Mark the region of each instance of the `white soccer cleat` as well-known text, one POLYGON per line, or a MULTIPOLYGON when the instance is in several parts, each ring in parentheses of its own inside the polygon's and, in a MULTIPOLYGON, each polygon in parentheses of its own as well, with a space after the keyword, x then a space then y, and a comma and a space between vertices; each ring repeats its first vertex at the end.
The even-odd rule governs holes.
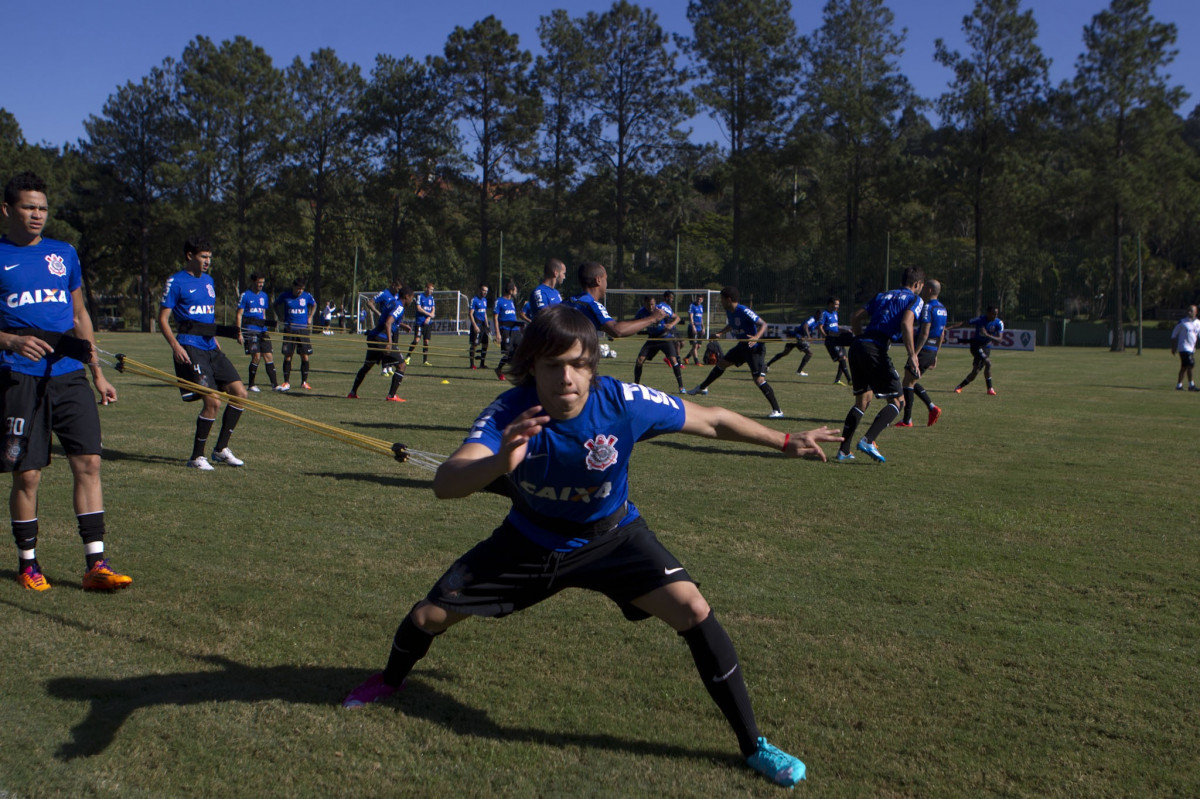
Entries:
POLYGON ((251 386, 248 390, 255 393, 260 393, 260 388, 256 386, 251 386))
POLYGON ((204 456, 199 456, 188 461, 186 466, 201 471, 212 471, 215 469, 204 456))
POLYGON ((229 447, 219 450, 215 450, 212 454, 212 462, 221 463, 234 467, 239 467, 244 466, 244 461, 238 458, 234 455, 229 447))
POLYGON ((286 392, 290 390, 290 383, 286 382, 280 384, 275 387, 275 390, 279 392, 286 392))
POLYGON ((773 410, 768 414, 768 418, 774 419, 784 418, 784 413, 780 410, 773 410))

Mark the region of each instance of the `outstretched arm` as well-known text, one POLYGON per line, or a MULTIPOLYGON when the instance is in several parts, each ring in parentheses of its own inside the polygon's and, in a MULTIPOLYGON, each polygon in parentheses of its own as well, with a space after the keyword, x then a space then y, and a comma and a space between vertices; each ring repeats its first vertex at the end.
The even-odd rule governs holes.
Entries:
POLYGON ((550 420, 550 416, 542 414, 542 406, 533 406, 517 417, 504 429, 500 451, 493 453, 488 447, 478 443, 470 442, 463 444, 438 468, 433 481, 434 494, 440 499, 459 498, 468 496, 485 488, 498 478, 514 470, 525 457, 528 441, 540 432, 550 420))
POLYGON ((681 400, 685 409, 686 419, 681 432, 702 437, 754 444, 784 452, 788 457, 804 457, 825 461, 826 457, 819 444, 824 443, 842 442, 842 437, 837 431, 824 426, 800 433, 788 434, 769 428, 737 413, 718 406, 704 406, 681 400))

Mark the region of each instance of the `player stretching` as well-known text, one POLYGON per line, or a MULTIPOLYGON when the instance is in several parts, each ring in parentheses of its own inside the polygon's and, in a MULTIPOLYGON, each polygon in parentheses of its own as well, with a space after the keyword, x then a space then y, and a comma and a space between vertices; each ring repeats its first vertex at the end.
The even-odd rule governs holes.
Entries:
MULTIPOLYGON (((927 280, 921 295, 924 304, 918 321, 919 327, 915 345, 918 351, 918 364, 921 375, 925 375, 936 367, 938 353, 944 342, 948 316, 947 308, 938 300, 941 286, 939 280, 927 280)), ((927 392, 910 370, 906 367, 903 386, 904 397, 903 420, 895 425, 899 427, 911 427, 914 396, 919 397, 926 404, 928 411, 927 427, 935 424, 941 415, 941 409, 933 403, 927 392)))
POLYGON ((843 372, 848 383, 851 379, 850 367, 845 351, 841 345, 842 336, 839 330, 839 322, 838 311, 840 307, 840 299, 830 296, 827 301, 826 310, 821 313, 817 330, 824 338, 824 343, 830 358, 838 364, 834 384, 847 385, 842 380, 843 372))
POLYGON ((793 329, 794 340, 785 345, 783 350, 767 362, 766 366, 769 371, 769 366, 788 355, 794 349, 799 349, 804 353, 801 363, 796 371, 796 376, 808 376, 804 369, 812 356, 812 352, 807 340, 816 336, 817 321, 814 314, 793 329))
POLYGON ((671 431, 780 449, 786 456, 825 459, 819 444, 839 439, 828 427, 786 436, 723 408, 698 406, 644 387, 597 375, 598 345, 593 323, 570 305, 560 305, 540 312, 518 348, 510 373, 517 386, 501 395, 479 415, 462 446, 436 471, 434 493, 444 499, 466 497, 499 482, 514 502, 502 525, 453 564, 398 626, 385 670, 370 677, 347 696, 342 705, 352 709, 387 698, 401 689, 416 663, 426 655, 435 637, 471 616, 499 617, 534 606, 565 588, 583 588, 607 595, 631 622, 657 616, 687 643, 704 686, 733 729, 747 764, 777 784, 790 787, 805 778, 805 764, 761 738, 733 643, 683 565, 663 546, 629 498, 628 469, 635 442, 671 431), (568 496, 590 496, 589 502, 565 501, 568 496))
POLYGON ((643 305, 634 316, 635 321, 651 315, 656 309, 662 311, 664 317, 645 329, 650 339, 641 348, 636 359, 634 371, 634 383, 641 383, 644 362, 661 351, 673 370, 677 383, 677 393, 684 394, 683 380, 674 337, 675 326, 680 320, 667 301, 668 291, 664 296, 662 302, 657 303, 652 295, 644 295, 643 305))
POLYGON ((45 181, 28 171, 14 176, 5 186, 3 201, 6 235, 0 238, 0 294, 5 300, 0 306, 0 403, 6 423, 6 438, 0 471, 12 473, 9 511, 18 556, 17 581, 25 590, 44 591, 51 587, 35 555, 38 535, 38 493, 42 469, 51 462, 51 434, 57 435, 72 472, 74 509, 85 552, 84 590, 115 590, 131 585, 131 578, 111 570, 104 556, 105 516, 100 475, 101 432, 96 400, 83 372, 86 363, 104 405, 117 401, 116 391, 103 376, 95 351, 92 324, 83 299, 81 269, 76 251, 71 245, 41 236, 49 214, 45 181))
POLYGON ((386 375, 390 376, 391 380, 386 400, 392 402, 405 402, 396 394, 405 375, 406 363, 396 346, 397 334, 402 330, 412 329, 403 320, 405 308, 412 300, 413 290, 401 285, 399 280, 393 280, 390 289, 385 290, 375 297, 372 303, 379 315, 375 326, 366 333, 367 349, 363 364, 355 377, 348 399, 358 399, 358 389, 375 364, 380 364, 386 375))
POLYGON ((767 323, 745 305, 739 304, 739 293, 736 287, 727 286, 720 291, 720 300, 727 315, 727 325, 714 336, 718 338, 731 331, 739 341, 731 350, 720 358, 709 374, 698 386, 687 393, 692 395, 707 394, 708 386, 723 375, 730 365, 738 366, 749 363, 752 378, 773 408, 767 418, 783 418, 784 414, 780 408, 772 388, 766 379, 763 358, 765 347, 761 340, 767 329, 767 323))
POLYGON ((969 320, 968 325, 974 326, 975 332, 969 343, 970 350, 973 357, 973 369, 953 391, 958 394, 975 379, 980 370, 984 371, 988 395, 996 395, 992 379, 990 354, 992 343, 1000 344, 1004 326, 1003 322, 999 319, 997 306, 989 304, 984 315, 969 320))

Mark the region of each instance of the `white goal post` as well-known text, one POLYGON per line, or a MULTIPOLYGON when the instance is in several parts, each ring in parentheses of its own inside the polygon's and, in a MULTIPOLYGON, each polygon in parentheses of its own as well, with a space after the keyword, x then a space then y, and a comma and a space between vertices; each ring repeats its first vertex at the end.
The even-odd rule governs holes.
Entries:
MULTIPOLYGON (((469 314, 469 298, 460 292, 453 290, 433 291, 435 303, 435 313, 432 332, 439 334, 464 335, 470 331, 469 314)), ((361 334, 373 328, 378 320, 378 312, 373 307, 373 300, 383 289, 358 293, 355 308, 356 331, 361 334)), ((411 324, 416 314, 410 309, 405 312, 404 322, 411 324)), ((415 291, 414 298, 422 291, 415 291)))

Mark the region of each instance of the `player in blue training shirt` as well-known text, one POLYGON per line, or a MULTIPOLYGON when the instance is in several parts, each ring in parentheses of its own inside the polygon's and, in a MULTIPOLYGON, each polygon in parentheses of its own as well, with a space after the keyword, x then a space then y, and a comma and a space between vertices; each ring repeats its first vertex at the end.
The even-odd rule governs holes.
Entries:
POLYGON ((313 389, 308 380, 310 365, 310 357, 313 351, 310 338, 312 322, 316 309, 316 302, 313 296, 305 290, 306 280, 302 277, 298 277, 293 280, 291 290, 280 293, 274 301, 277 317, 281 320, 283 337, 282 351, 284 356, 283 367, 283 382, 276 389, 285 392, 291 389, 290 378, 293 354, 299 352, 301 359, 302 388, 306 390, 313 389))
POLYGON ((670 304, 674 299, 674 293, 668 290, 664 292, 661 303, 656 301, 653 295, 644 295, 642 306, 634 316, 635 321, 645 318, 659 309, 665 316, 645 329, 649 339, 641 348, 636 359, 634 371, 634 383, 641 383, 644 362, 661 352, 672 369, 677 382, 677 393, 684 394, 682 373, 678 357, 678 352, 674 338, 675 328, 679 321, 670 304))
POLYGON ((535 319, 538 313, 563 301, 557 288, 565 281, 566 266, 560 259, 550 258, 545 262, 542 280, 529 295, 527 314, 529 322, 535 319))
MULTIPOLYGON (((928 279, 922 292, 923 307, 917 322, 918 326, 915 345, 918 351, 918 364, 921 375, 925 375, 936 367, 938 353, 944 342, 948 318, 948 311, 938 298, 941 286, 940 281, 928 279)), ((911 427, 914 396, 919 398, 926 404, 928 411, 927 427, 937 422, 942 412, 941 408, 935 405, 922 385, 910 370, 906 368, 903 382, 904 404, 903 420, 897 423, 896 427, 911 427)))
POLYGON ((766 379, 766 371, 763 359, 765 346, 760 340, 767 330, 767 323, 748 307, 739 303, 740 296, 737 287, 727 286, 720 291, 720 300, 727 316, 727 325, 714 336, 718 339, 730 331, 739 341, 731 350, 720 357, 708 376, 696 387, 687 393, 692 395, 707 394, 708 386, 723 375, 727 367, 749 364, 752 378, 773 409, 767 418, 782 418, 783 414, 772 388, 766 379))
POLYGON ((799 376, 808 376, 804 369, 812 356, 812 352, 807 340, 816 336, 817 321, 814 314, 792 329, 794 340, 785 345, 784 349, 765 364, 767 368, 790 353, 794 348, 803 351, 803 358, 795 373, 799 376))
POLYGON ((594 261, 585 263, 579 267, 577 275, 584 292, 572 298, 570 304, 582 312, 590 320, 597 331, 605 333, 614 338, 626 337, 638 333, 665 317, 663 311, 657 308, 644 318, 618 321, 614 320, 600 300, 604 297, 607 287, 607 271, 603 265, 594 261))
POLYGON ((706 333, 704 299, 704 295, 694 295, 688 310, 688 334, 690 349, 681 362, 686 365, 690 359, 694 365, 699 365, 701 361, 700 346, 707 338, 706 333))
POLYGON ((84 544, 86 568, 82 582, 83 590, 116 590, 128 586, 133 580, 110 569, 104 554, 105 515, 100 474, 101 432, 96 400, 83 372, 86 363, 104 406, 117 400, 116 390, 105 379, 96 356, 93 326, 83 298, 81 268, 73 246, 41 235, 49 215, 45 181, 30 171, 15 175, 5 186, 2 207, 7 232, 0 240, 0 407, 6 428, 0 471, 12 473, 9 512, 18 557, 17 582, 27 590, 43 591, 51 588, 35 555, 39 530, 38 495, 42 470, 50 463, 52 434, 57 436, 67 458, 74 482, 73 499, 79 534, 84 544))
POLYGON ((486 368, 486 358, 491 327, 488 322, 488 297, 489 287, 485 284, 480 283, 477 295, 471 299, 469 304, 470 322, 469 364, 471 369, 486 368), (475 352, 478 343, 480 354, 478 368, 475 363, 475 352))
MULTIPOLYGON (((247 392, 234 366, 221 350, 216 338, 215 310, 216 294, 214 282, 209 273, 212 255, 208 239, 203 236, 192 236, 184 242, 185 268, 169 278, 164 289, 158 321, 161 333, 172 349, 176 377, 244 399, 247 392), (170 328, 174 319, 175 331, 170 328)), ((203 471, 211 471, 215 467, 204 457, 207 439, 221 404, 220 398, 212 394, 196 392, 187 387, 180 386, 181 398, 186 402, 202 400, 202 407, 197 419, 192 451, 186 466, 203 471)), ((217 441, 212 452, 212 461, 238 467, 245 465, 229 448, 229 440, 243 412, 241 407, 231 402, 226 407, 217 441)))
POLYGON ((875 443, 878 436, 898 416, 902 383, 888 353, 891 342, 897 340, 903 343, 906 353, 906 368, 917 378, 921 377, 916 355, 914 325, 921 312, 923 303, 919 295, 923 288, 925 276, 921 268, 909 267, 902 275, 900 289, 880 293, 866 306, 857 310, 851 322, 856 335, 849 353, 855 403, 846 417, 837 461, 853 460, 849 443, 873 396, 888 400, 856 447, 881 464, 885 460, 875 443))
POLYGON ((834 383, 844 385, 851 381, 851 376, 849 362, 843 344, 847 338, 840 330, 838 313, 840 306, 840 300, 834 296, 829 296, 826 308, 819 316, 817 329, 819 334, 824 337, 824 343, 830 358, 838 364, 834 383), (846 383, 841 382, 845 373, 846 383))
POLYGON ((385 375, 390 375, 391 381, 386 401, 395 402, 405 402, 396 394, 405 375, 406 363, 397 346, 397 338, 400 330, 411 330, 410 326, 403 322, 405 308, 412 302, 414 291, 410 288, 404 287, 398 279, 393 279, 390 288, 375 296, 372 304, 379 316, 374 327, 366 332, 367 350, 363 363, 354 380, 351 392, 347 395, 347 399, 358 399, 358 389, 375 364, 379 364, 383 367, 385 375))
POLYGON ((992 344, 1001 344, 1004 325, 998 315, 998 306, 988 305, 985 315, 971 319, 967 324, 974 327, 975 331, 969 343, 970 351, 973 357, 973 369, 953 391, 958 394, 975 379, 981 369, 984 371, 988 395, 996 396, 992 378, 992 364, 990 358, 992 344))
POLYGON ((243 343, 245 353, 251 357, 248 373, 247 389, 251 392, 260 392, 255 382, 260 359, 265 362, 267 374, 273 390, 279 386, 273 361, 272 344, 266 324, 266 313, 269 302, 269 298, 263 290, 265 278, 254 272, 250 276, 251 288, 243 292, 238 304, 236 324, 239 329, 239 343, 243 343))
POLYGON ((820 443, 839 440, 828 427, 786 436, 723 408, 698 406, 652 389, 597 375, 598 345, 594 322, 567 304, 542 311, 527 331, 510 370, 516 387, 504 393, 480 414, 461 447, 437 470, 433 488, 439 499, 460 498, 498 485, 514 502, 502 524, 487 538, 458 559, 398 626, 385 670, 370 677, 346 696, 343 707, 359 708, 394 695, 437 636, 470 616, 501 617, 530 607, 569 587, 604 593, 632 622, 654 616, 669 624, 688 645, 703 684, 732 727, 747 764, 781 786, 792 786, 804 777, 805 765, 760 737, 734 645, 685 568, 659 541, 629 497, 628 471, 633 448, 637 441, 673 432, 781 449, 786 456, 824 459, 820 443))
POLYGON ((432 331, 432 323, 435 316, 435 303, 434 292, 435 288, 433 282, 428 282, 425 286, 423 293, 417 295, 415 308, 416 314, 413 329, 413 338, 407 353, 406 360, 410 360, 419 340, 423 341, 423 358, 422 365, 427 366, 431 365, 428 359, 430 339, 432 331))
POLYGON ((505 380, 504 368, 511 360, 513 353, 520 342, 525 320, 519 318, 515 303, 517 285, 510 280, 504 287, 502 296, 495 301, 493 317, 494 335, 501 353, 501 358, 494 371, 500 380, 505 380))

